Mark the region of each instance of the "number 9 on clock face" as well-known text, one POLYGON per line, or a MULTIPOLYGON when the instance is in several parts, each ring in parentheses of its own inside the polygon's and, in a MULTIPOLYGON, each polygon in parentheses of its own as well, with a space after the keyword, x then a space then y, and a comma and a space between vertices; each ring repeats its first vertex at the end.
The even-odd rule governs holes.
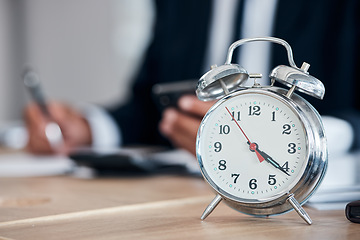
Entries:
POLYGON ((202 173, 205 178, 216 191, 231 200, 248 203, 254 203, 270 201, 288 193, 297 184, 304 172, 308 162, 307 134, 298 111, 291 104, 272 92, 259 89, 235 92, 222 99, 211 108, 204 118, 199 129, 197 141, 197 153, 202 173))

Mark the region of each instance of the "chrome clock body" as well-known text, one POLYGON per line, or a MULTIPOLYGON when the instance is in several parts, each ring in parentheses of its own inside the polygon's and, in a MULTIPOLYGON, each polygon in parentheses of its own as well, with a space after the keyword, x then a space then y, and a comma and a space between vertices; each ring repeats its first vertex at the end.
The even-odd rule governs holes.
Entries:
POLYGON ((203 101, 220 99, 207 113, 204 117, 199 128, 196 144, 197 157, 203 176, 215 191, 217 195, 205 210, 200 219, 205 219, 222 200, 231 207, 246 214, 261 216, 266 216, 284 213, 294 209, 309 224, 313 223, 301 205, 305 203, 318 187, 324 177, 327 167, 328 152, 324 128, 320 116, 310 103, 294 92, 298 91, 320 99, 324 98, 325 88, 321 81, 308 74, 309 64, 305 62, 298 68, 293 59, 292 49, 286 41, 271 36, 238 40, 230 46, 225 64, 221 66, 212 66, 210 71, 205 74, 200 78, 196 91, 198 98, 203 101), (238 64, 231 63, 232 54, 235 48, 243 44, 256 41, 267 41, 283 45, 287 51, 289 66, 281 65, 274 68, 269 75, 271 86, 260 86, 255 79, 263 76, 258 73, 250 74, 238 64), (242 85, 249 78, 254 78, 254 84, 250 88, 242 85), (285 85, 288 89, 273 86, 276 82, 285 85))
MULTIPOLYGON (((297 201, 301 204, 305 203, 317 187, 325 173, 327 162, 327 148, 324 130, 319 114, 306 100, 295 94, 289 99, 285 97, 287 90, 280 88, 270 87, 272 88, 255 88, 233 92, 217 102, 208 112, 203 119, 199 129, 197 140, 197 156, 203 176, 216 192, 221 195, 225 203, 235 209, 247 214, 265 216, 283 213, 293 209, 293 207, 287 200, 290 194, 293 193, 297 201), (298 167, 297 176, 290 183, 286 183, 286 187, 276 193, 270 193, 268 197, 253 198, 257 194, 251 194, 252 190, 249 188, 240 190, 250 191, 250 197, 239 197, 224 190, 224 186, 218 186, 222 179, 210 176, 209 172, 214 171, 221 172, 218 169, 214 170, 215 167, 205 167, 211 153, 214 159, 217 154, 214 149, 214 140, 204 138, 205 132, 210 130, 214 126, 208 126, 208 121, 216 110, 224 107, 229 100, 238 98, 250 94, 253 96, 262 95, 272 98, 293 112, 301 126, 298 126, 297 131, 304 131, 302 136, 304 143, 302 157, 299 161, 303 161, 303 165, 298 167)), ((236 126, 232 121, 230 114, 224 124, 231 124, 231 134, 238 135, 238 145, 246 145, 246 140, 236 126)), ((256 162, 256 164, 269 164, 265 162, 261 163, 257 162, 256 155, 249 150, 244 149, 252 155, 247 161, 256 162)), ((235 180, 229 174, 236 174, 237 169, 231 169, 230 171, 222 170, 229 175, 230 180, 235 180)), ((283 173, 274 168, 269 172, 282 176, 283 173)), ((243 126, 250 139, 255 136, 251 136, 252 131, 243 126)), ((225 180, 232 188, 236 186, 236 182, 225 180)), ((242 175, 238 177, 237 182, 242 181, 249 182, 251 178, 241 180, 242 175)), ((245 118, 254 118, 257 116, 248 116, 248 111, 246 106, 245 118)), ((239 159, 227 159, 228 163, 232 161, 239 161, 239 159)), ((282 166, 285 160, 277 159, 282 166)), ((272 153, 268 152, 269 155, 276 154, 277 148, 272 153)), ((238 151, 238 149, 229 149, 228 147, 227 151, 238 151)), ((267 119, 271 122, 271 115, 267 115, 267 119)), ((242 167, 246 169, 248 164, 244 163, 242 167)), ((253 141, 257 142, 259 137, 258 135, 253 141)), ((259 185, 268 183, 263 181, 263 183, 256 182, 259 185)), ((227 146, 222 146, 223 151, 227 146)), ((217 124, 221 127, 221 121, 217 124)), ((253 106, 248 103, 248 107, 253 106)), ((268 168, 273 168, 270 164, 268 168)), ((281 125, 286 123, 285 120, 281 125)))

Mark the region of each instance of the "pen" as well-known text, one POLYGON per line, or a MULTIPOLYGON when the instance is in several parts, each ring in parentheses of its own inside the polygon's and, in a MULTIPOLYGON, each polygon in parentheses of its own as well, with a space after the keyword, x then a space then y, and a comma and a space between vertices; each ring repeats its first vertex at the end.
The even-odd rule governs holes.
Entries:
POLYGON ((45 135, 51 147, 55 152, 59 152, 64 145, 64 141, 62 132, 59 126, 56 122, 52 120, 52 117, 48 109, 44 94, 42 90, 40 81, 37 73, 31 70, 25 70, 23 77, 24 84, 28 90, 31 96, 34 101, 38 106, 43 115, 48 119, 48 123, 46 124, 45 131, 45 135))

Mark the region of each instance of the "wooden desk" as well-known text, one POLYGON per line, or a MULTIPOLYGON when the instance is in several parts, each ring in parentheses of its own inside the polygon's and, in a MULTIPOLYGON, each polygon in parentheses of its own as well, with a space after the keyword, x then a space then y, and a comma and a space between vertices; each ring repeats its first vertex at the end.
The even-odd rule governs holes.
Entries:
POLYGON ((319 211, 312 209, 307 209, 314 222, 311 226, 304 223, 295 212, 268 218, 256 218, 239 213, 231 209, 224 204, 220 204, 210 216, 204 221, 199 220, 201 213, 214 196, 209 187, 199 178, 172 176, 149 176, 129 178, 125 177, 88 180, 78 179, 69 177, 17 178, 0 179, 0 238, 11 239, 236 239, 360 239, 360 225, 349 222, 345 217, 343 211, 319 211))

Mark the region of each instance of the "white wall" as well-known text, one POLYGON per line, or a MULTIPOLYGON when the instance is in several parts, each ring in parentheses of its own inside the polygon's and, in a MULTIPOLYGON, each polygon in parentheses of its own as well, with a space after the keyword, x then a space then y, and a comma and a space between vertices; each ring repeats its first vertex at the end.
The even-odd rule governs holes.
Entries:
MULTIPOLYGON (((125 100, 129 81, 141 61, 142 54, 148 43, 153 19, 153 7, 151 0, 24 0, 20 2, 24 15, 23 28, 24 43, 23 62, 32 66, 38 71, 42 81, 47 95, 53 99, 65 101, 72 103, 89 102, 101 105, 108 105, 125 100)), ((12 26, 7 4, 12 0, 0 1, 0 117, 0 121, 21 117, 21 107, 24 101, 24 90, 13 87, 18 84, 20 79, 11 74, 8 58, 13 53, 9 53, 10 41, 7 32, 12 26), (17 95, 22 103, 12 106, 10 99, 17 95)))
POLYGON ((22 95, 16 94, 20 91, 15 87, 18 87, 17 81, 15 72, 14 74, 15 66, 14 66, 16 59, 14 50, 13 37, 14 30, 13 27, 12 16, 14 5, 8 1, 0 1, 0 123, 7 122, 13 119, 21 117, 21 112, 19 107, 22 103, 23 99, 22 95))

